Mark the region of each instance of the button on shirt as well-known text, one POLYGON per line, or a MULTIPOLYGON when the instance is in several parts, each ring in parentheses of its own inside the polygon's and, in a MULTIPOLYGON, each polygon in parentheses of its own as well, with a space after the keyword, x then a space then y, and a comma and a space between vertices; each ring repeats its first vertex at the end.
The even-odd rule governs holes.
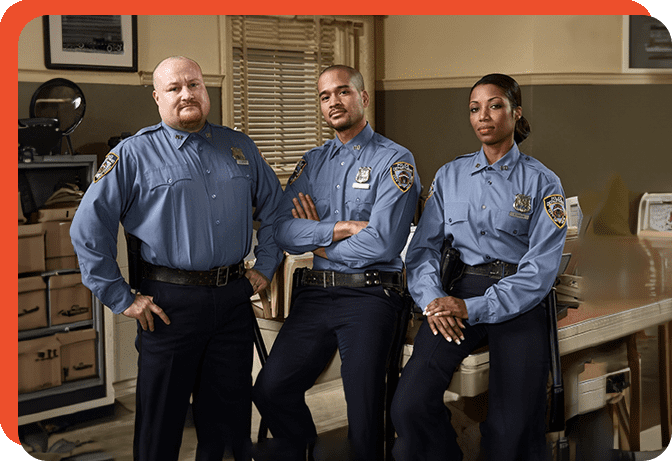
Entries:
POLYGON ((431 187, 422 216, 409 247, 406 258, 409 290, 417 304, 424 309, 434 299, 447 296, 441 287, 440 274, 440 250, 444 239, 453 237, 453 247, 460 250, 463 263, 471 265, 500 261, 519 265, 517 273, 499 281, 488 289, 484 295, 465 300, 470 324, 503 322, 533 308, 543 299, 550 289, 557 274, 566 235, 566 224, 561 219, 555 221, 544 205, 544 198, 560 200, 564 211, 564 192, 558 177, 537 160, 521 153, 515 143, 513 148, 495 164, 489 165, 483 151, 459 157, 440 168, 431 187))
POLYGON ((414 215, 421 186, 415 170, 414 158, 408 150, 378 134, 368 124, 357 136, 344 145, 337 137, 306 153, 289 182, 284 193, 275 228, 275 238, 279 246, 291 254, 299 254, 325 246, 328 259, 316 256, 313 261, 313 268, 319 270, 331 270, 347 273, 361 272, 365 269, 375 269, 388 271, 400 271, 402 267, 400 254, 406 243, 414 215), (316 207, 320 221, 293 218, 291 212, 293 208, 292 199, 298 196, 299 192, 310 195, 316 207), (357 234, 337 242, 332 241, 334 225, 337 221, 369 221, 368 226, 357 234), (394 165, 412 173, 412 184, 402 183, 400 187, 395 181, 391 169, 394 165))
POLYGON ((261 223, 257 236, 259 244, 255 250, 256 261, 255 268, 271 279, 283 255, 273 240, 272 225, 282 192, 278 179, 270 167, 263 159, 251 139, 242 133, 221 126, 208 124, 198 133, 181 132, 162 123, 142 130, 134 136, 123 140, 107 157, 84 196, 71 225, 71 236, 80 264, 83 281, 101 301, 116 313, 124 312, 134 299, 116 264, 118 226, 121 221, 126 231, 142 240, 141 253, 144 260, 156 265, 185 270, 205 270, 238 263, 250 252, 252 242, 253 218, 261 223))

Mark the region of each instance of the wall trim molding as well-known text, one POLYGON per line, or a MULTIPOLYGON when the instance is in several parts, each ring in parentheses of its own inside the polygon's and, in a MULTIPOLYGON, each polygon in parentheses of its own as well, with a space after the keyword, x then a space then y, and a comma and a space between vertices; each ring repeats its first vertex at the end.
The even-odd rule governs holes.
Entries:
MULTIPOLYGON (((54 78, 66 78, 78 84, 82 83, 93 84, 126 85, 153 86, 151 71, 142 71, 130 73, 114 72, 64 71, 38 70, 20 70, 18 72, 18 82, 38 82, 42 83, 54 78)), ((225 76, 218 74, 204 74, 204 81, 207 87, 222 87, 225 76)))
MULTIPOLYGON (((207 87, 222 87, 225 76, 216 74, 204 74, 203 76, 204 82, 207 87)), ((153 72, 147 71, 138 72, 141 85, 149 86, 153 86, 153 72)))
MULTIPOLYGON (((634 74, 612 73, 560 73, 546 74, 539 73, 535 74, 510 74, 521 86, 534 85, 623 85, 646 84, 672 84, 672 74, 634 74)), ((376 91, 398 90, 438 89, 459 88, 470 88, 482 76, 472 77, 436 77, 405 79, 384 79, 376 81, 376 91)))

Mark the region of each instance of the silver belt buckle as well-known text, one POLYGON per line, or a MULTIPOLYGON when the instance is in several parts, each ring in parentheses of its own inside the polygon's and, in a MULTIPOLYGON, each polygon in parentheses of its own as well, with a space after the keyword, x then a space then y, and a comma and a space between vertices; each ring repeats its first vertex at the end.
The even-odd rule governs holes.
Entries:
POLYGON ((229 274, 230 270, 230 266, 223 267, 219 266, 217 270, 216 285, 218 287, 224 286, 228 284, 229 274), (224 272, 224 281, 225 282, 221 283, 221 278, 222 272, 224 272), (226 270, 222 271, 222 269, 226 270))
POLYGON ((369 271, 365 272, 365 285, 367 286, 376 285, 380 285, 381 281, 379 271, 375 270, 373 271, 369 271))
POLYGON ((323 271, 323 287, 326 288, 332 286, 336 286, 335 283, 335 272, 333 271, 323 271), (328 285, 327 273, 329 272, 331 275, 331 285, 328 285))
POLYGON ((495 270, 491 267, 489 274, 490 277, 499 279, 503 278, 504 272, 504 263, 498 260, 492 263, 492 264, 497 266, 497 270, 495 270))

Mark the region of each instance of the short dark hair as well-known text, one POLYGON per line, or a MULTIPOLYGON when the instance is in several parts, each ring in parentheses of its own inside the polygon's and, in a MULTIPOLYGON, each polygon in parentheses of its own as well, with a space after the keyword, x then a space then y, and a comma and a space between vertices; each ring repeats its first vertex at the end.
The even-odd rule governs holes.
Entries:
POLYGON ((343 70, 347 72, 350 77, 350 81, 359 92, 361 92, 365 89, 363 76, 361 74, 358 70, 352 67, 345 65, 338 64, 327 67, 321 71, 319 77, 320 77, 325 73, 329 71, 336 70, 343 70))
MULTIPOLYGON (((522 97, 520 88, 516 80, 506 74, 493 73, 484 76, 471 87, 470 95, 477 86, 487 84, 492 84, 497 86, 503 90, 505 95, 513 108, 522 107, 522 97)), ((522 116, 516 123, 514 137, 514 141, 518 144, 522 143, 529 135, 531 131, 529 122, 522 116)))

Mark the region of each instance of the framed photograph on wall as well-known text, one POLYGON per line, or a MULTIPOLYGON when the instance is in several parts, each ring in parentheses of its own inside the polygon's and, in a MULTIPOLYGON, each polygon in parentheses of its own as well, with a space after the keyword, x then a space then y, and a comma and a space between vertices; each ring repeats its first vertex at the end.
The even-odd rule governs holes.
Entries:
POLYGON ((110 71, 136 72, 138 68, 137 59, 137 16, 133 15, 50 15, 43 18, 45 56, 45 66, 49 69, 89 70, 110 71))
POLYGON ((663 23, 652 17, 635 15, 637 16, 624 16, 623 29, 623 68, 625 72, 641 72, 651 73, 662 72, 667 73, 672 72, 672 40, 669 32, 663 23))

